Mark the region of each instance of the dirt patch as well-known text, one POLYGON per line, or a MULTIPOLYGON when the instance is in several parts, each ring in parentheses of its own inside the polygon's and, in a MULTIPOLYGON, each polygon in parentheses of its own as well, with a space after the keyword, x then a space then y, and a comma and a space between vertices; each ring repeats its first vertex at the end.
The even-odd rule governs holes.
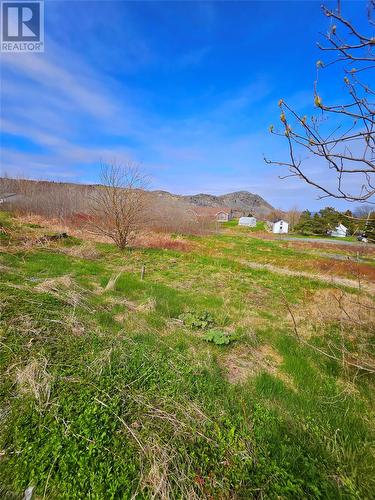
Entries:
POLYGON ((234 383, 243 383, 251 376, 255 376, 261 372, 265 371, 276 376, 278 373, 278 368, 281 364, 283 359, 278 352, 268 345, 262 345, 255 349, 245 348, 242 347, 234 348, 229 352, 227 356, 222 359, 222 365, 226 372, 229 382, 234 383))
POLYGON ((254 285, 250 291, 246 294, 246 298, 252 305, 259 306, 264 306, 271 297, 271 292, 267 289, 260 286, 254 285))

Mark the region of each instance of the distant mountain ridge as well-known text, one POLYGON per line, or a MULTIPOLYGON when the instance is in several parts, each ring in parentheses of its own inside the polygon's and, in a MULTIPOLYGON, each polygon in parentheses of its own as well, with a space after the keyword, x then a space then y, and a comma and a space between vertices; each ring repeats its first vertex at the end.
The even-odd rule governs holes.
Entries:
POLYGON ((256 194, 246 191, 239 191, 217 196, 209 194, 201 193, 193 195, 177 195, 164 191, 152 191, 156 194, 161 197, 182 201, 188 204, 203 207, 226 207, 239 212, 258 212, 267 213, 275 209, 274 207, 260 196, 256 194))
MULTIPOLYGON (((161 190, 147 191, 162 200, 177 202, 191 206, 208 207, 229 208, 234 211, 235 216, 245 215, 249 213, 260 214, 267 214, 275 208, 263 198, 257 194, 246 191, 238 191, 217 196, 212 194, 202 193, 191 195, 179 195, 161 190)), ((13 179, 0 177, 0 197, 6 193, 14 193, 32 197, 36 187, 47 189, 51 186, 60 186, 66 189, 67 196, 72 196, 75 192, 75 198, 79 197, 83 197, 84 190, 93 189, 100 184, 81 184, 65 182, 49 181, 40 181, 24 179, 13 179)))

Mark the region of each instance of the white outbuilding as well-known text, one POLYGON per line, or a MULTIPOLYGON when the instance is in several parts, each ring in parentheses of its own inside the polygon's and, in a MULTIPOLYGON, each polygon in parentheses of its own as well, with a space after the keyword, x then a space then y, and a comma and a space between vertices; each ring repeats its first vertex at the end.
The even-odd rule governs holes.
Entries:
POLYGON ((255 227, 256 225, 256 218, 254 217, 240 217, 239 220, 238 225, 243 226, 251 227, 255 227))
POLYGON ((275 222, 273 222, 272 230, 274 234, 284 234, 288 233, 288 229, 289 225, 288 222, 287 222, 283 220, 279 220, 275 222))
POLYGON ((335 229, 329 232, 330 236, 335 237, 346 237, 347 235, 348 228, 344 226, 344 225, 340 223, 335 229))

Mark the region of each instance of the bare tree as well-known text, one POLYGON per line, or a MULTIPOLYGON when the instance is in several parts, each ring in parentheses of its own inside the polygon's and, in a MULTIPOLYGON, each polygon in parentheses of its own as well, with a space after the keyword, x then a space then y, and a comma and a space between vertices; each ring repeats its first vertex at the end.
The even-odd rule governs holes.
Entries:
POLYGON ((285 219, 286 217, 286 213, 284 210, 277 208, 273 208, 275 209, 270 210, 267 215, 267 219, 271 221, 285 219))
POLYGON ((290 231, 294 231, 295 226, 297 225, 300 219, 301 215, 301 210, 298 209, 298 207, 294 206, 288 210, 285 214, 285 217, 289 223, 289 227, 290 231))
POLYGON ((364 204, 366 205, 361 205, 357 207, 354 211, 354 216, 359 219, 364 220, 368 220, 372 215, 373 213, 375 217, 375 210, 374 206, 369 204, 364 204))
POLYGON ((91 197, 91 226, 96 233, 103 235, 113 240, 120 249, 124 249, 128 245, 132 238, 142 225, 145 217, 144 213, 145 209, 146 197, 144 189, 147 185, 147 181, 145 176, 135 164, 129 162, 124 165, 120 165, 115 163, 101 165, 101 185, 96 189, 91 197))
POLYGON ((368 5, 367 18, 370 34, 361 33, 349 20, 342 16, 340 1, 337 2, 337 10, 332 10, 323 6, 323 14, 330 19, 330 29, 324 36, 326 42, 322 45, 318 43, 318 48, 332 56, 328 62, 317 61, 317 78, 314 85, 314 104, 319 112, 310 118, 301 115, 283 100, 279 101, 282 130, 278 132, 272 125, 269 130, 276 135, 284 136, 288 144, 289 159, 282 161, 273 161, 265 158, 266 163, 287 167, 290 173, 281 178, 296 176, 321 191, 321 198, 330 197, 352 201, 374 203, 375 187, 375 89, 370 86, 374 84, 375 70, 375 43, 373 13, 375 6, 375 0, 369 0, 368 5), (346 101, 338 105, 325 104, 318 91, 318 78, 321 70, 332 65, 341 65, 343 80, 347 93, 346 101), (315 177, 306 164, 307 158, 314 158, 323 162, 327 167, 327 174, 321 179, 315 177), (329 179, 329 172, 334 174, 333 183, 329 179))

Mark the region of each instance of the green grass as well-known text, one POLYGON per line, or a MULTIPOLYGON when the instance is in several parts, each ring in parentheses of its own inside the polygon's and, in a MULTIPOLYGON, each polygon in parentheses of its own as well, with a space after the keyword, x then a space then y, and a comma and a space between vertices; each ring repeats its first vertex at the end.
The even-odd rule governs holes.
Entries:
POLYGON ((225 228, 235 228, 236 231, 243 232, 243 233, 250 232, 255 232, 264 231, 265 227, 265 222, 261 221, 257 221, 256 226, 254 227, 239 226, 238 223, 238 219, 232 219, 232 220, 225 222, 220 223, 220 227, 225 228))
POLYGON ((314 234, 308 235, 300 233, 296 233, 292 232, 291 234, 290 232, 290 236, 294 238, 302 238, 317 239, 317 240, 321 239, 325 240, 326 239, 334 240, 338 242, 343 241, 358 242, 356 236, 336 237, 328 235, 318 235, 314 234))
MULTIPOLYGON (((0 496, 19 499, 27 486, 34 486, 38 498, 148 498, 152 497, 195 498, 371 498, 374 490, 373 423, 374 387, 372 378, 343 369, 342 365, 299 343, 292 334, 280 293, 296 308, 304 299, 329 286, 317 280, 282 275, 245 266, 247 261, 288 263, 297 259, 310 263, 311 257, 276 243, 239 235, 223 234, 190 239, 196 246, 187 253, 154 249, 118 251, 113 245, 97 244, 98 257, 90 260, 69 255, 64 241, 46 249, 23 250, 14 239, 0 251, 0 397, 2 410, 0 416, 0 496), (250 359, 259 355, 263 346, 280 359, 275 369, 267 369, 270 360, 235 384, 228 379, 229 360, 245 354, 250 359), (227 346, 204 340, 210 328, 234 336, 227 346), (184 325, 178 317, 188 312, 196 318, 210 318, 209 325, 184 325), (104 287, 121 271, 116 283, 108 289, 104 287), (146 265, 145 280, 141 280, 140 267, 146 265)), ((330 324, 319 330, 311 319, 312 343, 323 348, 340 341, 337 325, 330 324)), ((73 239, 69 244, 74 249, 81 243, 73 239)))

